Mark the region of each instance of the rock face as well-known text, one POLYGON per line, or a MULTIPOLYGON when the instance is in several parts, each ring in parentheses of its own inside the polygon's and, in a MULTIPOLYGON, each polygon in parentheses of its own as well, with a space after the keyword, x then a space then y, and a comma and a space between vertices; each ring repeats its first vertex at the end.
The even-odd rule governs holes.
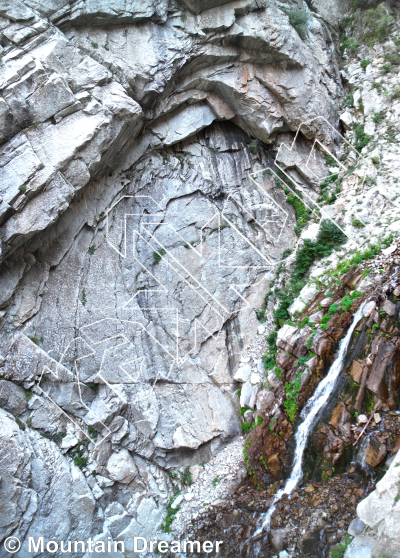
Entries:
POLYGON ((377 483, 376 490, 358 505, 357 510, 358 516, 367 526, 377 529, 379 536, 390 538, 388 539, 398 540, 399 534, 398 516, 400 507, 398 501, 398 495, 399 491, 398 482, 398 465, 400 462, 400 455, 398 453, 390 466, 389 470, 382 480, 377 483))
MULTIPOLYGON (((260 377, 239 365, 240 355, 258 329, 254 308, 261 306, 266 284, 286 248, 294 244, 294 211, 273 183, 257 184, 253 176, 272 164, 271 145, 291 139, 300 122, 308 122, 296 153, 283 153, 282 166, 297 175, 300 187, 315 188, 315 180, 304 156, 316 136, 335 149, 335 135, 328 125, 314 123, 315 116, 337 123, 336 105, 342 91, 333 38, 323 19, 330 9, 325 2, 314 2, 305 42, 291 24, 286 11, 303 7, 298 1, 124 1, 16 0, 0 5, 0 305, 1 507, 11 511, 0 525, 0 540, 10 535, 54 537, 59 526, 44 517, 62 517, 58 538, 79 540, 94 534, 126 541, 126 556, 133 556, 132 536, 152 536, 161 522, 173 488, 167 472, 205 461, 239 432, 237 382, 243 382, 241 404, 263 410, 272 401, 258 397, 260 377)), ((297 333, 284 341, 298 358, 304 339, 297 333)), ((273 474, 278 473, 280 445, 276 444, 268 462, 273 474)))

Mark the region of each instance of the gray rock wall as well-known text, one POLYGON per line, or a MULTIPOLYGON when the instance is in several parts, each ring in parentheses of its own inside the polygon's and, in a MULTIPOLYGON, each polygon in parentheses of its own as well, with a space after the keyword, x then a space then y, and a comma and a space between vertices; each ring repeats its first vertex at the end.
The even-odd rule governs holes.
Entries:
MULTIPOLYGON (((133 534, 152 534, 161 522, 173 484, 166 472, 207 460, 239 432, 237 385, 233 378, 242 352, 258 329, 254 308, 260 308, 265 291, 284 250, 295 242, 293 209, 268 177, 258 182, 251 177, 271 165, 272 146, 280 134, 294 132, 299 124, 321 115, 336 124, 336 104, 341 88, 331 31, 320 17, 310 15, 308 37, 303 42, 281 8, 296 8, 297 3, 245 0, 230 2, 114 2, 81 2, 28 0, 2 3, 0 26, 2 57, 0 65, 0 259, 0 390, 2 453, 0 475, 11 479, 0 484, 0 500, 11 513, 1 524, 0 539, 17 533, 25 540, 44 529, 49 538, 59 535, 57 517, 63 516, 62 528, 73 540, 93 534, 128 541, 133 534), (73 492, 58 501, 57 495, 71 487, 73 492), (258 149, 249 148, 251 137, 259 140, 258 149), (82 510, 77 513, 74 499, 79 499, 82 510)), ((304 134, 334 143, 329 128, 310 124, 304 134)), ((288 168, 301 164, 284 160, 288 168)))

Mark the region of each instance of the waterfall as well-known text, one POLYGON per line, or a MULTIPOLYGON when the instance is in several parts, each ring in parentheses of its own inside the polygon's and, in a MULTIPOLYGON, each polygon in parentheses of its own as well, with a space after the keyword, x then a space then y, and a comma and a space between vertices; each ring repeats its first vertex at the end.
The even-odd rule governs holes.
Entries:
POLYGON ((295 454, 292 472, 284 488, 277 492, 271 506, 266 514, 262 525, 256 532, 253 537, 257 535, 264 530, 268 530, 272 515, 276 508, 276 503, 281 499, 284 494, 290 495, 297 486, 302 477, 302 467, 303 457, 309 435, 313 428, 318 415, 329 399, 334 389, 337 380, 342 369, 343 363, 352 334, 359 321, 362 317, 362 313, 365 303, 363 303, 354 316, 353 321, 346 335, 340 343, 338 355, 331 367, 327 375, 319 384, 314 394, 310 399, 302 411, 300 417, 304 419, 298 428, 295 437, 295 454))

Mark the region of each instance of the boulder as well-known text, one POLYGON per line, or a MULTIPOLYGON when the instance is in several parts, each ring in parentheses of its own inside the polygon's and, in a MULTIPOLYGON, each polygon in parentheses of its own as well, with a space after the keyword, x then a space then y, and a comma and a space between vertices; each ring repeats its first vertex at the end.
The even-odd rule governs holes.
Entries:
POLYGON ((315 323, 315 324, 319 324, 321 321, 324 315, 324 312, 321 310, 313 314, 309 317, 309 321, 315 323))
POLYGON ((249 379, 251 372, 252 369, 250 364, 246 364, 246 365, 240 367, 237 371, 234 376, 235 381, 244 383, 245 382, 249 379))
POLYGON ((320 530, 314 530, 312 531, 307 531, 300 541, 298 543, 299 548, 305 555, 314 554, 317 547, 320 541, 320 530))
POLYGON ((366 303, 363 309, 363 317, 368 318, 376 309, 376 302, 374 301, 370 301, 366 303))
POLYGON ((249 410, 246 410, 244 414, 244 419, 247 424, 250 425, 252 424, 254 419, 254 415, 253 411, 249 410))
POLYGON ((347 410, 344 403, 340 402, 334 410, 331 418, 329 424, 337 430, 341 427, 351 419, 351 415, 347 410))
POLYGON ((350 111, 346 111, 340 115, 340 121, 342 122, 346 129, 350 129, 353 123, 354 119, 354 117, 350 111))
POLYGON ((373 548, 375 544, 375 540, 371 537, 365 536, 356 536, 348 547, 344 555, 344 558, 373 558, 373 548))
POLYGON ((0 406, 15 416, 22 414, 25 410, 27 406, 27 400, 25 394, 25 390, 21 387, 16 385, 12 382, 5 380, 0 380, 0 406))
POLYGON ((269 536, 271 544, 275 551, 279 552, 286 549, 288 545, 287 544, 287 531, 283 529, 277 529, 275 530, 271 530, 269 536))
POLYGON ((385 300, 380 307, 380 310, 384 311, 387 315, 392 316, 390 317, 395 316, 396 312, 396 305, 389 301, 390 300, 385 300))
POLYGON ((179 506, 182 501, 184 497, 181 493, 177 498, 175 498, 171 505, 171 508, 174 509, 175 509, 179 506))
POLYGON ((283 368, 286 369, 290 368, 294 361, 294 357, 288 354, 284 351, 282 349, 278 349, 278 350, 275 356, 275 359, 278 366, 283 368))
POLYGON ((249 382, 245 382, 242 387, 240 398, 240 403, 241 407, 248 407, 252 409, 254 408, 258 391, 259 389, 257 385, 253 385, 249 382))
POLYGON ((270 413, 275 402, 275 396, 273 392, 265 390, 261 390, 258 394, 256 404, 257 410, 260 415, 264 416, 264 417, 270 413))
POLYGON ((314 373, 316 370, 318 366, 319 359, 318 356, 314 356, 306 362, 304 366, 309 369, 311 373, 314 373))
POLYGON ((261 381, 261 376, 257 373, 253 372, 255 373, 252 373, 249 380, 251 384, 255 385, 260 383, 261 381))
POLYGON ((293 326, 288 325, 284 325, 278 332, 277 341, 277 346, 284 351, 292 354, 296 357, 299 358, 303 356, 308 352, 306 344, 306 341, 312 329, 308 328, 301 330, 293 326))
POLYGON ((335 301, 336 300, 332 297, 329 297, 324 299, 319 303, 322 308, 329 308, 335 301))
POLYGON ((361 378, 363 370, 363 365, 360 361, 356 360, 355 359, 352 363, 350 370, 350 374, 356 383, 360 383, 361 378))
POLYGON ((387 452, 385 444, 381 443, 377 438, 371 437, 367 446, 365 454, 365 460, 371 467, 375 467, 380 464, 386 455, 387 452))
POLYGON ((190 467, 189 470, 191 474, 192 482, 196 482, 200 475, 204 470, 205 469, 201 466, 196 465, 190 467))
POLYGON ((285 351, 288 350, 287 347, 291 347, 295 338, 299 331, 296 327, 288 325, 284 325, 283 327, 279 329, 277 337, 277 346, 285 351))
POLYGON ((128 484, 138 475, 138 471, 135 463, 129 451, 124 448, 117 453, 113 453, 110 457, 107 463, 107 469, 109 473, 110 478, 116 481, 120 482, 124 484, 128 484))
POLYGON ((365 525, 363 521, 358 517, 355 517, 351 522, 348 528, 348 533, 353 537, 360 535, 363 531, 365 527, 365 525))

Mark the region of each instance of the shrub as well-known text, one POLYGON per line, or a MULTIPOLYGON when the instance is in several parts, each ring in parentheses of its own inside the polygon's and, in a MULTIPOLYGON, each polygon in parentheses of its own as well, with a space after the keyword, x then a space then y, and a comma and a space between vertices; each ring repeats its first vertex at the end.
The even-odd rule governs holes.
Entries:
POLYGON ((370 142, 371 138, 371 136, 370 136, 364 132, 364 125, 359 124, 355 128, 355 147, 357 151, 361 151, 370 142))
POLYGON ((387 53, 385 54, 385 58, 391 65, 398 66, 400 65, 400 53, 396 52, 397 53, 387 53))
POLYGON ((289 286, 285 292, 277 292, 280 303, 279 307, 274 312, 274 318, 277 325, 282 325, 281 322, 290 318, 288 310, 293 301, 305 284, 304 276, 316 258, 322 258, 331 254, 334 248, 345 243, 348 239, 333 222, 328 220, 321 221, 319 233, 315 242, 305 238, 304 245, 297 251, 295 261, 293 265, 289 286))
POLYGON ((284 403, 284 407, 288 415, 290 421, 293 422, 297 414, 298 407, 297 406, 296 399, 299 394, 299 392, 301 385, 301 381, 302 371, 297 376, 290 384, 286 382, 285 386, 286 398, 284 403))
POLYGON ((329 155, 325 157, 325 161, 327 166, 336 167, 338 167, 338 164, 335 158, 329 155))
POLYGON ((363 228, 365 226, 363 222, 356 218, 353 218, 352 222, 352 226, 353 226, 357 228, 363 228))
POLYGON ((171 525, 175 517, 174 517, 176 513, 181 509, 178 505, 175 509, 171 507, 173 502, 179 494, 179 492, 172 497, 167 505, 167 515, 164 523, 161 524, 161 528, 164 532, 169 533, 171 532, 171 525))
POLYGON ((350 38, 346 37, 342 37, 341 44, 341 49, 343 53, 345 50, 349 50, 352 54, 358 48, 359 44, 356 40, 351 37, 350 38))
POLYGON ((392 70, 392 65, 388 62, 387 62, 383 64, 381 68, 381 72, 385 75, 391 72, 392 70))
POLYGON ((385 111, 374 111, 374 114, 372 118, 374 122, 378 124, 382 122, 384 120, 385 116, 385 111))
MULTIPOLYGON (((296 234, 300 234, 302 229, 306 226, 311 218, 310 212, 309 211, 301 200, 301 194, 296 195, 286 188, 284 188, 285 193, 287 194, 286 201, 293 206, 296 212, 297 222, 295 229, 296 234)), ((282 185, 278 180, 276 185, 282 185)))
POLYGON ((257 139, 253 139, 250 141, 249 148, 250 152, 254 155, 257 155, 258 151, 258 143, 257 139))
POLYGON ((294 27, 297 32, 302 39, 305 39, 307 35, 307 26, 309 18, 308 13, 301 9, 294 9, 287 12, 289 19, 290 24, 294 27))
POLYGON ((89 457, 82 457, 78 455, 79 456, 75 457, 74 462, 75 465, 82 469, 87 464, 88 458, 89 457))
POLYGON ((389 36, 391 27, 394 21, 392 17, 388 15, 381 4, 377 9, 368 9, 363 16, 363 20, 364 34, 362 38, 363 42, 367 42, 371 46, 376 42, 383 42, 387 40, 389 36))
POLYGON ((181 481, 183 484, 190 485, 192 484, 192 478, 189 465, 186 467, 185 467, 184 471, 181 475, 181 481))
POLYGON ((361 60, 360 63, 361 67, 365 70, 366 70, 367 66, 372 63, 370 62, 372 61, 366 60, 361 60))
POLYGON ((342 103, 342 106, 346 108, 350 108, 353 107, 354 103, 354 99, 353 94, 351 94, 351 93, 347 95, 342 103))
POLYGON ((153 253, 153 257, 154 259, 152 264, 153 266, 157 264, 161 261, 163 255, 165 255, 166 251, 165 249, 161 249, 158 251, 154 251, 153 253))

